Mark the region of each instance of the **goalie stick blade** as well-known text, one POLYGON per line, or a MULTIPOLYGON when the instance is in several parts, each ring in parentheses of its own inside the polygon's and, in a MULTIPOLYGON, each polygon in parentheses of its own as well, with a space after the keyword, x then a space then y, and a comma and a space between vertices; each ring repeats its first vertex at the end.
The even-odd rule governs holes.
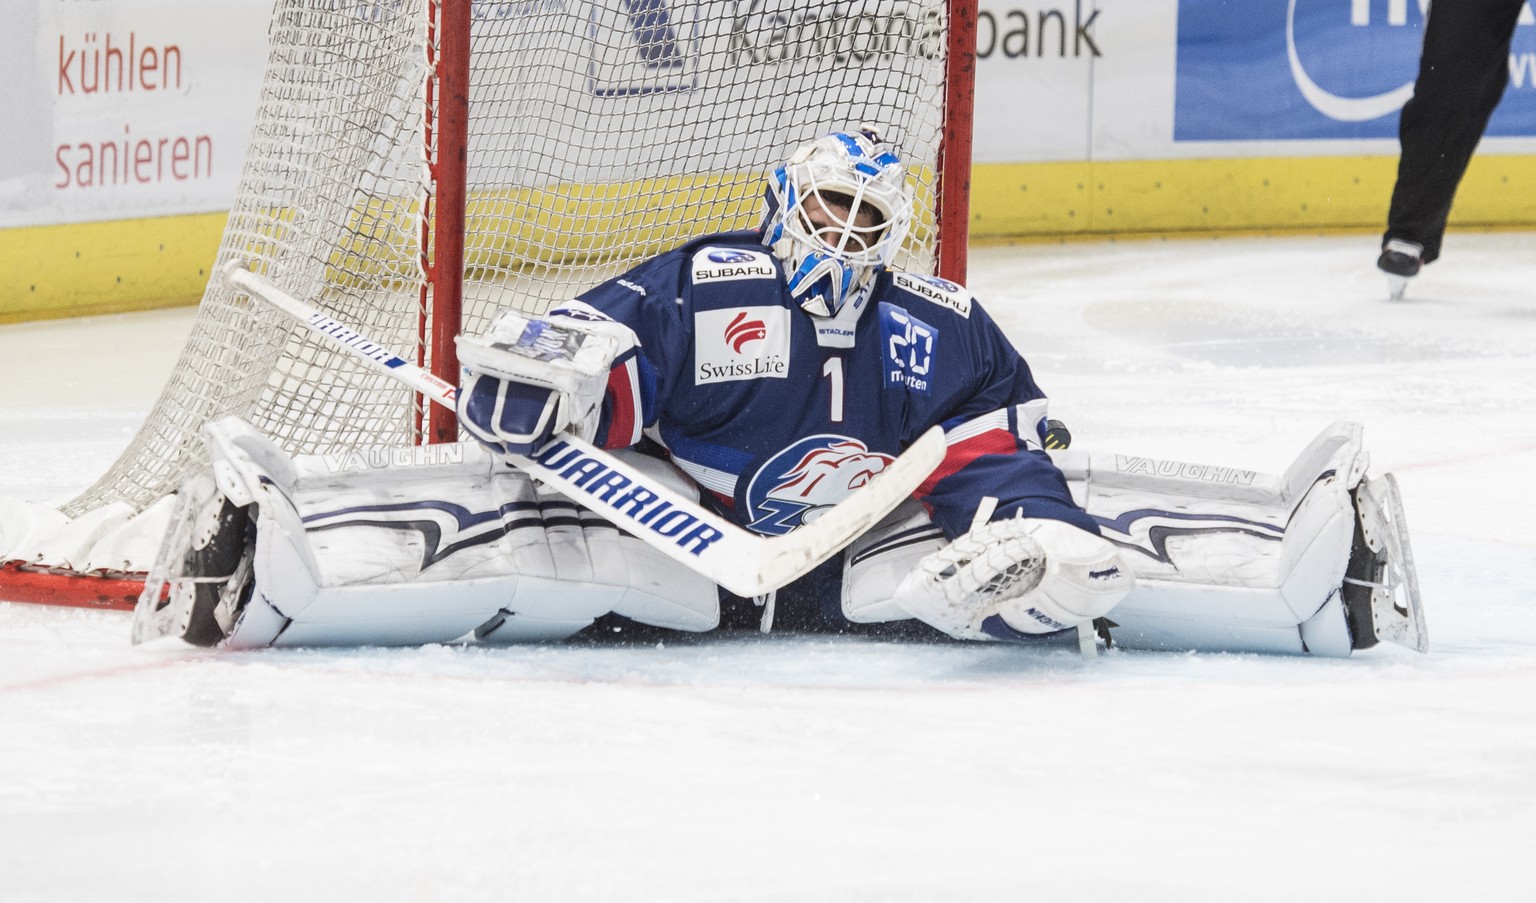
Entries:
POLYGON ((1375 586, 1371 589, 1370 604, 1374 631, 1378 639, 1406 647, 1424 653, 1428 651, 1428 636, 1406 521, 1400 494, 1395 478, 1389 473, 1377 479, 1362 481, 1357 491, 1362 530, 1371 549, 1384 558, 1375 586))

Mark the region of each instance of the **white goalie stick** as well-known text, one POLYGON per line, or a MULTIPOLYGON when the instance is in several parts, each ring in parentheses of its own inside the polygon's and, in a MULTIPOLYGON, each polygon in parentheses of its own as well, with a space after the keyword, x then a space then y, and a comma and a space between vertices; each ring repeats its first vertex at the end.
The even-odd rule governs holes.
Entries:
MULTIPOLYGON (((768 538, 753 534, 672 491, 604 451, 575 436, 561 432, 531 457, 502 455, 505 461, 625 530, 666 555, 738 595, 748 597, 763 595, 802 577, 873 526, 915 490, 944 458, 946 444, 942 429, 933 426, 877 476, 816 519, 780 537, 768 538)), ((453 411, 458 389, 288 294, 236 262, 223 270, 224 282, 280 310, 364 364, 402 383, 453 411)))

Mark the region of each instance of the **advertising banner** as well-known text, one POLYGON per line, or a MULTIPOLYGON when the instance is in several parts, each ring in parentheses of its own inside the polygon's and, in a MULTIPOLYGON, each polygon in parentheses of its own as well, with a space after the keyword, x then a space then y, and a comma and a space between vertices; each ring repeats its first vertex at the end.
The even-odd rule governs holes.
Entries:
MULTIPOLYGON (((1430 0, 978 0, 971 235, 999 236, 1367 226, 1381 223, 1395 173, 1399 111, 1412 93, 1430 0)), ((235 194, 260 93, 273 0, 22 0, 9 4, 0 37, 0 78, 11 89, 0 139, 0 319, 129 307, 198 296, 235 194)), ((770 131, 804 124, 802 101, 753 93, 784 73, 804 71, 811 96, 845 67, 888 65, 885 48, 913 42, 917 72, 938 68, 937 15, 898 28, 895 17, 932 0, 871 0, 867 7, 816 0, 473 0, 475 25, 565 13, 587 20, 568 72, 591 93, 581 114, 607 134, 633 136, 639 107, 662 108, 704 85, 692 49, 707 41, 729 45, 736 65, 754 73, 722 100, 770 131), (707 33, 704 12, 717 7, 730 10, 728 30, 707 33)), ((1456 215, 1484 226, 1529 226, 1536 212, 1536 0, 1524 0, 1509 57, 1509 83, 1458 193, 1456 215)), ((318 4, 371 16, 398 7, 396 0, 313 0, 318 4)), ((524 163, 509 159, 476 170, 487 181, 512 177, 524 163)), ((677 176, 712 159, 657 161, 652 174, 677 176)), ((861 100, 862 118, 898 117, 878 106, 893 101, 861 100)), ((630 173, 617 161, 612 172, 581 176, 623 181, 630 173)), ((551 148, 581 136, 547 135, 551 148)))
MULTIPOLYGON (((1228 141, 1396 138, 1399 109, 1412 95, 1429 0, 1243 0, 1241 4, 1220 0, 1180 0, 1178 7, 1177 58, 1174 139, 1180 141, 1228 141)), ((1509 60, 1510 83, 1485 133, 1489 137, 1536 137, 1536 19, 1528 2, 1521 14, 1509 60)))
POLYGON ((1127 42, 1118 40, 1119 28, 1145 16, 1118 4, 1083 0, 981 0, 977 25, 976 116, 973 140, 975 162, 988 163, 1088 159, 1092 146, 1094 73, 1128 60, 1127 42))
POLYGON ((20 19, 9 19, 0 39, 0 70, 19 106, 0 140, 0 228, 228 210, 240 172, 265 60, 268 2, 211 3, 197 0, 55 0, 12 4, 20 19))

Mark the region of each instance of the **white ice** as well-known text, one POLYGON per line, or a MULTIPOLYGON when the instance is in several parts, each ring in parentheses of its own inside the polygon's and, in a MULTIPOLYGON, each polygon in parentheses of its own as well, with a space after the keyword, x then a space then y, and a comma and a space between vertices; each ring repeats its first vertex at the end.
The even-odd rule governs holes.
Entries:
MULTIPOLYGON (((1023 350, 1080 447, 1279 472, 1332 419, 1362 420, 1374 474, 1395 471, 1403 488, 1429 621, 1430 654, 1381 645, 1347 660, 1119 652, 1085 663, 1073 651, 783 637, 625 647, 294 651, 241 654, 129 646, 127 614, 0 603, 0 901, 500 901, 1405 900, 1536 900, 1536 589, 1536 234, 1455 234, 1401 303, 1387 303, 1370 236, 1047 244, 975 249, 970 282, 1023 350)), ((189 310, 0 327, 0 496, 55 500, 86 485, 127 441, 177 357, 189 310)))

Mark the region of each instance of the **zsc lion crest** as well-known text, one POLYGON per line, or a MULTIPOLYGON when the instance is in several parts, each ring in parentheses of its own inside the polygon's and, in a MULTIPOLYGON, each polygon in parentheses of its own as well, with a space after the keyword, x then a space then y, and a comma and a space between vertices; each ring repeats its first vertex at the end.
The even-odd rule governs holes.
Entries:
POLYGON ((767 535, 781 535, 812 521, 826 509, 838 504, 889 466, 894 460, 892 456, 871 450, 860 440, 836 435, 817 435, 799 441, 777 453, 754 475, 748 485, 745 498, 750 530, 767 535))

